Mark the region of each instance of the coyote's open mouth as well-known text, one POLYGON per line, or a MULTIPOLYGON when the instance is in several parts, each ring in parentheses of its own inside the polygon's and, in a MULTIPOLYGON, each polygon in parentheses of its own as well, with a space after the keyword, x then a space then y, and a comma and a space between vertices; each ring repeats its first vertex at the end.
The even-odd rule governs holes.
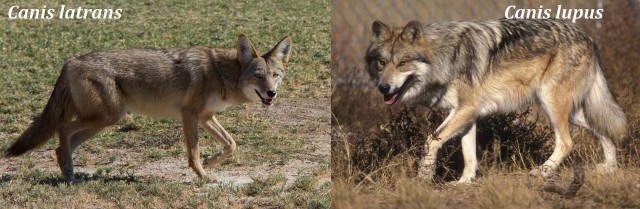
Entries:
POLYGON ((269 106, 272 105, 273 99, 271 98, 266 99, 262 97, 260 93, 259 94, 258 90, 255 90, 256 94, 258 95, 262 102, 264 104, 269 106))
POLYGON ((393 93, 390 93, 384 94, 384 103, 390 106, 396 103, 399 97, 401 97, 408 85, 410 84, 414 77, 412 76, 414 75, 410 75, 405 81, 401 87, 393 93))

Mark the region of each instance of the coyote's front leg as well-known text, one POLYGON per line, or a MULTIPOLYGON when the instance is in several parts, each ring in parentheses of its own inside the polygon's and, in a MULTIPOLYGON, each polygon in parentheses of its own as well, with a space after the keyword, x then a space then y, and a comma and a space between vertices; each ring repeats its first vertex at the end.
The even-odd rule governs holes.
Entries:
POLYGON ((197 113, 190 111, 182 111, 182 125, 186 140, 187 150, 189 165, 200 178, 207 178, 210 180, 214 181, 218 180, 216 176, 207 176, 200 161, 200 157, 198 133, 198 117, 197 113))
POLYGON ((200 118, 200 125, 210 134, 218 141, 223 144, 224 148, 213 156, 210 156, 203 160, 204 167, 208 167, 217 164, 223 160, 231 156, 235 152, 236 148, 236 144, 234 140, 226 131, 213 115, 209 115, 200 118))

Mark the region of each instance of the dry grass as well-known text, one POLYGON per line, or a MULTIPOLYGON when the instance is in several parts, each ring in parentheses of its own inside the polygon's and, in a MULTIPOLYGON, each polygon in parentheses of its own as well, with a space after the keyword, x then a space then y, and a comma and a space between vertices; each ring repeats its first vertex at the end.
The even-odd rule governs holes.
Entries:
MULTIPOLYGON (((470 5, 463 1, 425 2, 397 1, 394 5, 384 1, 375 1, 364 4, 340 1, 332 4, 332 54, 332 176, 334 181, 332 191, 332 206, 336 208, 579 208, 640 208, 640 156, 638 152, 640 135, 640 84, 637 79, 640 75, 640 41, 636 38, 640 31, 640 4, 631 2, 605 2, 602 28, 596 29, 594 21, 580 21, 578 26, 594 37, 599 46, 604 70, 609 86, 627 115, 632 143, 630 149, 619 152, 620 171, 614 174, 603 176, 594 171, 594 165, 602 160, 601 146, 589 131, 577 128, 571 131, 576 147, 552 179, 559 185, 566 188, 573 179, 573 159, 579 158, 584 161, 586 182, 573 199, 567 199, 557 194, 543 191, 548 182, 542 179, 529 177, 528 172, 533 166, 541 164, 551 154, 553 142, 547 119, 534 107, 511 114, 486 117, 479 121, 478 132, 479 176, 474 184, 454 186, 446 183, 459 177, 463 166, 458 139, 448 143, 438 157, 438 166, 435 184, 416 181, 416 162, 420 157, 420 148, 427 136, 442 121, 442 113, 414 107, 386 107, 365 73, 363 57, 370 35, 369 28, 372 21, 378 19, 399 26, 413 19, 429 22, 456 20, 479 20, 500 18, 504 13, 507 2, 495 1, 485 4, 470 5), (461 8, 474 7, 473 12, 461 8)), ((545 2, 529 2, 518 7, 534 8, 543 3, 545 8, 559 4, 575 8, 596 8, 595 3, 583 1, 545 2)))

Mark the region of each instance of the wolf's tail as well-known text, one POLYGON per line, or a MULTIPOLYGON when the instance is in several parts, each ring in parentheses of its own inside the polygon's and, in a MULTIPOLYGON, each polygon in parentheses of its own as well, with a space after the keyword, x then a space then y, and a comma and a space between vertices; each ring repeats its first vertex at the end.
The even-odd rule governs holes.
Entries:
POLYGON ((584 109, 587 122, 594 131, 615 141, 616 144, 626 146, 629 141, 626 117, 619 105, 615 102, 612 95, 607 87, 606 82, 599 65, 598 64, 595 82, 588 93, 584 105, 584 109))
POLYGON ((53 91, 42 113, 32 122, 27 130, 6 150, 4 155, 7 157, 18 156, 43 144, 54 135, 59 128, 62 122, 70 120, 72 116, 73 104, 71 98, 69 86, 65 74, 66 74, 64 68, 61 74, 58 78, 53 91))

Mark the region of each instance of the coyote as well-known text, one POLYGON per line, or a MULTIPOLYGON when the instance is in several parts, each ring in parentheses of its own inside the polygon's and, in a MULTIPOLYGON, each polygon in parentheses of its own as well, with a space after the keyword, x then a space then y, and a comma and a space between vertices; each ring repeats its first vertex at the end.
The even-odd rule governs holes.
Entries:
POLYGON ((419 164, 418 177, 429 180, 433 178, 437 152, 447 140, 461 134, 465 165, 462 175, 458 182, 469 182, 474 179, 477 167, 476 150, 476 121, 478 117, 499 112, 510 112, 534 103, 539 105, 549 118, 555 132, 555 148, 549 159, 542 165, 533 169, 529 174, 548 177, 571 151, 573 144, 569 131, 569 123, 589 129, 599 138, 604 152, 604 162, 596 167, 601 171, 607 173, 615 171, 617 167, 615 142, 621 143, 628 138, 626 116, 609 92, 600 64, 598 50, 592 39, 572 25, 555 20, 511 20, 503 19, 483 22, 455 22, 424 25, 417 21, 411 21, 403 28, 392 28, 379 21, 372 23, 373 36, 365 57, 367 69, 370 76, 377 81, 385 103, 390 106, 398 102, 422 105, 449 110, 449 114, 444 121, 428 139, 424 149, 424 155, 419 164))
POLYGON ((216 119, 214 114, 223 110, 229 106, 250 102, 261 102, 265 105, 272 105, 277 95, 276 90, 285 75, 284 67, 288 60, 292 45, 291 37, 285 37, 268 52, 264 54, 258 53, 248 38, 243 34, 238 37, 236 49, 216 49, 200 47, 187 48, 149 49, 126 49, 92 52, 66 61, 47 104, 43 111, 6 151, 5 156, 18 156, 44 143, 57 132, 59 136, 59 145, 55 151, 62 174, 67 182, 82 182, 83 180, 74 178, 72 153, 81 144, 108 126, 116 124, 127 112, 135 112, 151 116, 177 118, 181 120, 186 141, 189 166, 194 170, 198 177, 217 181, 217 176, 208 176, 203 168, 213 165, 232 155, 236 148, 236 143, 216 119), (198 142, 198 124, 224 146, 223 150, 201 161, 198 142))

